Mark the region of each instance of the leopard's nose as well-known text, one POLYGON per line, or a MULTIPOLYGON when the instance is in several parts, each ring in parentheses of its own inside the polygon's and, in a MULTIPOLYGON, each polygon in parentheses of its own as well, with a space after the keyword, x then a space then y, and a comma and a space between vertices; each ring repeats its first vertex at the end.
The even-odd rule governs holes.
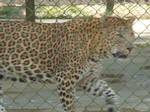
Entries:
POLYGON ((128 47, 127 49, 129 52, 130 53, 132 51, 133 47, 128 47))

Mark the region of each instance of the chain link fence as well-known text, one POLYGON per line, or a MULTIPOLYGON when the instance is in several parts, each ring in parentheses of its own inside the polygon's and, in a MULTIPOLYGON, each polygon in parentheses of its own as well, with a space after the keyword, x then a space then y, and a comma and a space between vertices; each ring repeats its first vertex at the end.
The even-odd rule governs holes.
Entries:
MULTIPOLYGON (((61 22, 67 21, 74 18, 94 16, 95 17, 101 17, 106 14, 110 14, 114 16, 121 17, 137 17, 133 25, 133 29, 136 37, 134 43, 136 47, 127 59, 123 60, 109 59, 104 59, 102 62, 104 66, 104 69, 101 75, 102 78, 108 81, 120 97, 120 102, 119 106, 123 109, 122 112, 150 112, 150 0, 115 0, 112 5, 111 3, 112 9, 108 10, 112 13, 107 13, 107 8, 111 7, 106 5, 114 0, 111 0, 55 0, 0 0, 0 20, 4 21, 17 21, 15 20, 24 21, 32 21, 48 23, 61 22)), ((61 106, 57 95, 56 88, 54 84, 34 84, 22 83, 16 82, 16 83, 7 81, 9 82, 4 82, 4 87, 5 93, 4 98, 4 102, 9 112, 62 112, 61 106)), ((76 100, 77 112, 99 112, 105 105, 102 99, 98 97, 94 97, 87 94, 77 89, 76 100)))

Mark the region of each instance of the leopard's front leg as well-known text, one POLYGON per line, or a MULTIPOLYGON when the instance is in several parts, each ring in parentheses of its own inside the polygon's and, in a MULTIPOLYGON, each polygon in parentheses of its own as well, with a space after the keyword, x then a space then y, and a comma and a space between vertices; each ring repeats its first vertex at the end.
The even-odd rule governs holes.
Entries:
POLYGON ((75 106, 74 101, 75 99, 74 90, 75 92, 74 88, 75 90, 74 84, 75 86, 74 81, 73 83, 70 77, 69 79, 66 75, 65 73, 65 76, 62 72, 62 74, 60 73, 56 75, 58 76, 56 78, 57 84, 57 88, 60 99, 61 102, 65 112, 75 112, 75 106))

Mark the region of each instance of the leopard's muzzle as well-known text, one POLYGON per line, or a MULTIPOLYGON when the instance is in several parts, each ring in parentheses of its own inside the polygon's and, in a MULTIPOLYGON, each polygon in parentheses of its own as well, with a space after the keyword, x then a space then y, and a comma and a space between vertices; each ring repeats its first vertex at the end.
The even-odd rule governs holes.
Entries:
POLYGON ((131 48, 127 48, 128 52, 129 53, 124 53, 120 51, 118 51, 114 53, 112 53, 113 57, 120 58, 127 58, 128 56, 131 52, 133 48, 134 47, 129 47, 131 48))

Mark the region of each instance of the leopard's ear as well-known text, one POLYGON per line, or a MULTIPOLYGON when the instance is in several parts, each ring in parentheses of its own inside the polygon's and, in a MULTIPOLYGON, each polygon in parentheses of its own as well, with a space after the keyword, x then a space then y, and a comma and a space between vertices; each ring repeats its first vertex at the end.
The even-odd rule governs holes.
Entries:
POLYGON ((127 24, 128 23, 132 23, 138 18, 136 18, 132 16, 128 17, 126 17, 127 24))
POLYGON ((105 15, 103 16, 99 19, 103 22, 107 22, 111 20, 112 20, 113 20, 118 17, 112 16, 107 16, 105 15), (113 18, 113 19, 112 19, 112 18, 113 18))

